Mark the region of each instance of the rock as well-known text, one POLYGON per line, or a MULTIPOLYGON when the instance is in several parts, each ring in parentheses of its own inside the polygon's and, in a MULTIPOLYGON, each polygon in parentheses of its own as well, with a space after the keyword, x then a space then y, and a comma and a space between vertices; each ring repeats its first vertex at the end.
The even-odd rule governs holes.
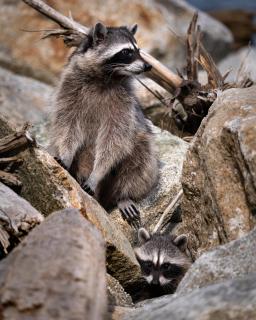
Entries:
POLYGON ((67 209, 62 211, 54 213, 30 233, 26 238, 0 265, 0 278, 1 287, 0 292, 1 316, 6 319, 56 319, 67 320, 91 319, 97 320, 104 319, 107 306, 105 268, 105 248, 103 238, 97 229, 82 216, 78 210, 72 209, 67 209))
MULTIPOLYGON (((57 210, 73 207, 79 209, 86 218, 100 230, 106 243, 107 249, 107 265, 108 273, 117 279, 125 287, 137 281, 139 274, 139 267, 134 255, 133 249, 127 239, 120 230, 118 225, 110 221, 107 212, 98 204, 96 200, 83 191, 78 184, 48 153, 41 149, 37 148, 29 148, 19 154, 23 161, 22 165, 17 169, 17 174, 23 184, 20 195, 32 204, 39 211, 46 216, 57 210)), ((6 134, 13 132, 4 119, 0 119, 0 138, 6 134)))
POLYGON ((126 314, 118 318, 124 320, 145 320, 143 319, 151 320, 155 319, 162 320, 170 319, 175 320, 215 320, 219 319, 240 320, 254 319, 256 316, 256 274, 251 274, 241 279, 235 279, 218 284, 211 285, 194 291, 186 295, 180 296, 166 296, 156 299, 151 300, 143 306, 133 310, 126 310, 126 314))
MULTIPOLYGON (((162 58, 171 68, 183 67, 185 60, 185 50, 180 41, 169 31, 170 26, 177 34, 184 35, 193 14, 196 9, 188 5, 185 1, 169 0, 140 1, 142 0, 119 1, 109 0, 104 2, 104 6, 99 2, 85 2, 81 0, 69 0, 67 1, 52 1, 48 3, 67 16, 71 12, 74 19, 87 26, 91 26, 99 21, 112 26, 138 24, 139 28, 137 38, 140 46, 158 58, 162 58)), ((25 30, 42 30, 56 28, 56 25, 20 1, 12 1, 0 0, 2 16, 0 23, 1 32, 0 37, 0 64, 16 72, 42 80, 49 83, 53 83, 65 63, 68 52, 65 48, 61 40, 49 39, 38 41, 41 37, 40 33, 22 31, 25 30)), ((200 21, 208 49, 213 51, 218 57, 226 53, 232 40, 231 34, 226 27, 207 15, 200 12, 200 21)))
POLYGON ((133 304, 131 297, 123 288, 119 282, 114 278, 108 274, 107 275, 107 288, 109 301, 109 305, 113 306, 112 307, 116 306, 125 307, 132 306, 133 304))
MULTIPOLYGON (((0 224, 1 233, 7 234, 6 235, 9 240, 9 236, 13 235, 20 238, 28 233, 35 225, 39 224, 44 220, 43 216, 24 199, 20 197, 14 192, 6 186, 0 182, 0 214, 2 218, 8 224, 5 228, 0 224)), ((5 251, 9 248, 10 243, 8 239, 6 246, 5 246, 1 240, 3 246, 5 251)))
POLYGON ((256 261, 255 257, 256 237, 256 228, 247 235, 239 239, 222 246, 217 247, 216 249, 202 254, 190 268, 181 282, 176 292, 179 295, 183 295, 188 293, 195 289, 204 287, 210 284, 222 282, 226 280, 241 278, 249 274, 254 273, 256 274, 256 261))
POLYGON ((21 127, 27 122, 32 125, 30 132, 36 136, 38 142, 43 145, 46 144, 47 120, 47 113, 50 109, 50 99, 53 92, 52 87, 36 80, 26 77, 17 75, 0 67, 0 79, 1 83, 0 92, 0 114, 4 116, 13 126, 22 128, 21 127))
MULTIPOLYGON (((217 60, 224 56, 229 52, 231 43, 233 42, 233 38, 232 34, 227 27, 207 14, 190 5, 184 0, 154 0, 154 2, 162 13, 165 19, 169 26, 176 34, 180 36, 184 36, 187 34, 187 30, 193 16, 196 11, 198 12, 198 23, 201 27, 203 35, 202 40, 206 48, 211 54, 217 60)), ((179 44, 176 42, 176 48, 170 48, 169 50, 174 52, 172 58, 174 63, 172 66, 177 68, 177 59, 176 55, 179 54, 185 58, 185 49, 183 45, 180 50, 179 48, 181 45, 180 40, 178 40, 179 44)), ((185 61, 183 59, 183 67, 185 61)), ((174 36, 177 39, 178 38, 174 36)))
MULTIPOLYGON (((146 227, 151 232, 159 219, 160 219, 161 215, 171 201, 177 194, 181 187, 181 183, 180 183, 183 161, 187 150, 188 144, 183 140, 173 135, 154 126, 152 127, 158 152, 158 157, 160 160, 160 180, 157 187, 151 191, 147 198, 138 203, 137 206, 141 213, 142 225, 146 227)), ((111 221, 119 225, 126 236, 133 244, 135 241, 135 233, 121 217, 118 210, 114 210, 110 215, 111 221)))
POLYGON ((219 62, 218 67, 219 69, 223 75, 228 71, 231 70, 231 71, 226 80, 228 82, 235 82, 243 79, 244 76, 249 76, 251 80, 256 81, 256 68, 255 64, 256 54, 256 49, 253 47, 244 47, 237 51, 237 52, 229 54, 229 55, 219 62))
POLYGON ((184 193, 184 197, 182 203, 183 221, 179 232, 189 234, 189 242, 188 246, 193 256, 197 257, 203 252, 218 245, 237 239, 249 232, 255 225, 256 195, 256 93, 256 86, 244 89, 230 89, 220 94, 212 106, 208 115, 203 121, 187 153, 183 168, 182 182, 184 193))
POLYGON ((6 70, 0 67, 0 79, 1 83, 0 92, 0 113, 5 116, 8 120, 10 122, 17 126, 21 126, 28 121, 33 124, 43 120, 45 117, 46 111, 49 106, 49 98, 52 93, 52 88, 45 84, 27 77, 20 76, 6 70))

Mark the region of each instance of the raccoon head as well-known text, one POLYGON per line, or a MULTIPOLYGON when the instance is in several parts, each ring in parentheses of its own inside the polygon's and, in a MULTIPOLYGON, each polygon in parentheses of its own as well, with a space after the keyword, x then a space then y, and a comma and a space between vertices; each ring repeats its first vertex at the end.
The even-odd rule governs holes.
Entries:
POLYGON ((71 58, 78 67, 87 74, 90 73, 93 78, 107 78, 109 79, 114 78, 127 77, 147 71, 151 70, 151 65, 145 62, 140 55, 140 51, 135 40, 134 36, 137 30, 137 25, 130 27, 106 27, 101 23, 97 23, 91 30, 89 34, 74 53, 71 58))
POLYGON ((191 264, 191 260, 185 253, 187 246, 187 237, 184 235, 177 236, 169 234, 156 234, 150 235, 146 229, 140 227, 138 234, 139 245, 135 249, 135 254, 141 268, 142 276, 145 278, 149 285, 157 286, 165 289, 165 293, 173 293, 176 289, 178 284, 188 269, 191 264))

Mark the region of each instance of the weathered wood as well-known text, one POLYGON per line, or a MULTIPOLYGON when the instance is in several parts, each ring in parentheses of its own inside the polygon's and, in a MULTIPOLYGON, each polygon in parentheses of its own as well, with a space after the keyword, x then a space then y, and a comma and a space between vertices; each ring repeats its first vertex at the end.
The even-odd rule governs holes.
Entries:
POLYGON ((1 182, 13 188, 18 187, 18 188, 22 186, 22 182, 19 179, 19 178, 14 175, 14 174, 0 170, 0 182, 1 182))
POLYGON ((12 163, 21 162, 22 160, 21 158, 17 156, 12 156, 14 157, 0 158, 0 166, 3 165, 9 164, 12 163))
POLYGON ((9 152, 17 152, 26 147, 30 145, 33 141, 29 135, 26 130, 28 126, 25 126, 20 132, 16 132, 13 134, 11 134, 0 139, 0 156, 5 154, 9 152))
POLYGON ((25 235, 37 224, 43 221, 43 216, 24 199, 20 197, 14 192, 4 184, 0 182, 0 242, 6 254, 8 248, 10 245, 9 237, 14 236, 18 239, 25 235))

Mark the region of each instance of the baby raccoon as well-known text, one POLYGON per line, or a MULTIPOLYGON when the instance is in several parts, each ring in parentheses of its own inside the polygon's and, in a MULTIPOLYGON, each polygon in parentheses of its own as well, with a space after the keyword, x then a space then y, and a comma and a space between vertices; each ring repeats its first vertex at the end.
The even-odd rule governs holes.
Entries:
POLYGON ((89 194, 94 195, 105 209, 109 210, 118 205, 124 219, 134 226, 139 226, 140 216, 134 202, 145 197, 157 182, 158 178, 158 163, 152 146, 152 135, 150 127, 141 110, 132 88, 132 79, 134 75, 150 70, 151 66, 145 62, 142 58, 134 36, 138 26, 111 28, 98 22, 76 51, 71 55, 69 62, 62 75, 56 95, 51 122, 51 148, 57 158, 75 177, 89 194))
POLYGON ((180 281, 190 266, 192 262, 185 252, 187 245, 187 237, 184 235, 177 236, 170 234, 160 234, 158 233, 150 235, 146 229, 140 227, 138 234, 139 245, 135 249, 135 255, 140 265, 142 274, 149 286, 150 294, 149 298, 160 296, 160 295, 174 293, 180 281))

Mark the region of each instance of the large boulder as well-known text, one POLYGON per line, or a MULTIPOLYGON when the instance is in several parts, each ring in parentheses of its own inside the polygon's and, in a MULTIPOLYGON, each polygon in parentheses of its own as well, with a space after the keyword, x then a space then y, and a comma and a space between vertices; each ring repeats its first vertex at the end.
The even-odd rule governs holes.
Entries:
POLYGON ((180 232, 189 234, 189 249, 194 257, 198 256, 203 252, 213 247, 241 237, 250 231, 255 225, 256 193, 256 86, 244 89, 230 89, 220 94, 212 106, 208 115, 203 121, 187 153, 183 168, 182 182, 184 193, 182 205, 183 215, 183 221, 180 232))
POLYGON ((21 126, 28 121, 33 124, 41 122, 45 119, 46 112, 49 108, 50 101, 50 97, 52 93, 52 87, 43 83, 27 77, 16 75, 6 69, 0 68, 0 79, 1 83, 0 90, 0 113, 6 117, 8 121, 17 126, 21 126))
POLYGON ((235 82, 241 80, 246 76, 251 78, 251 80, 256 81, 256 68, 255 64, 256 56, 256 49, 253 47, 244 47, 237 51, 230 54, 219 62, 218 67, 222 74, 224 74, 229 71, 231 71, 225 81, 231 82, 235 82))
POLYGON ((145 305, 134 310, 131 309, 127 310, 124 309, 119 312, 120 316, 115 319, 130 320, 151 320, 155 319, 162 320, 170 319, 175 320, 217 320, 221 319, 236 320, 241 320, 256 319, 256 274, 251 274, 239 279, 235 279, 195 290, 188 294, 180 296, 171 295, 149 301, 145 305))
POLYGON ((68 209, 56 212, 49 217, 39 226, 35 228, 17 248, 12 251, 6 259, 0 263, 0 295, 1 319, 17 319, 21 320, 34 319, 50 319, 73 320, 86 319, 97 320, 104 319, 107 309, 105 251, 104 241, 99 231, 81 215, 80 211, 73 209, 68 209))
MULTIPOLYGON (((116 1, 108 0, 103 3, 99 1, 67 0, 69 1, 48 1, 48 3, 67 16, 71 12, 74 19, 87 26, 91 26, 100 21, 112 26, 138 24, 139 28, 137 37, 140 46, 157 57, 162 59, 174 68, 183 66, 185 61, 184 45, 169 31, 170 26, 178 35, 184 35, 193 14, 196 9, 189 5, 185 1, 169 0, 162 1, 158 0, 151 1, 131 0, 116 1)), ((0 0, 2 17, 0 24, 1 31, 0 38, 0 64, 14 71, 52 83, 64 65, 68 53, 61 40, 49 39, 40 42, 40 33, 27 31, 51 29, 57 26, 39 14, 34 10, 18 0, 10 1, 0 0)), ((218 56, 225 54, 232 39, 231 33, 223 25, 207 15, 200 12, 199 19, 208 49, 218 56)))
POLYGON ((217 283, 236 278, 236 279, 241 278, 251 273, 256 273, 256 260, 255 256, 256 238, 256 228, 245 236, 239 239, 218 247, 214 250, 206 252, 199 257, 191 267, 186 274, 179 285, 177 291, 177 295, 183 295, 188 293, 195 289, 204 287, 210 284, 217 283))

